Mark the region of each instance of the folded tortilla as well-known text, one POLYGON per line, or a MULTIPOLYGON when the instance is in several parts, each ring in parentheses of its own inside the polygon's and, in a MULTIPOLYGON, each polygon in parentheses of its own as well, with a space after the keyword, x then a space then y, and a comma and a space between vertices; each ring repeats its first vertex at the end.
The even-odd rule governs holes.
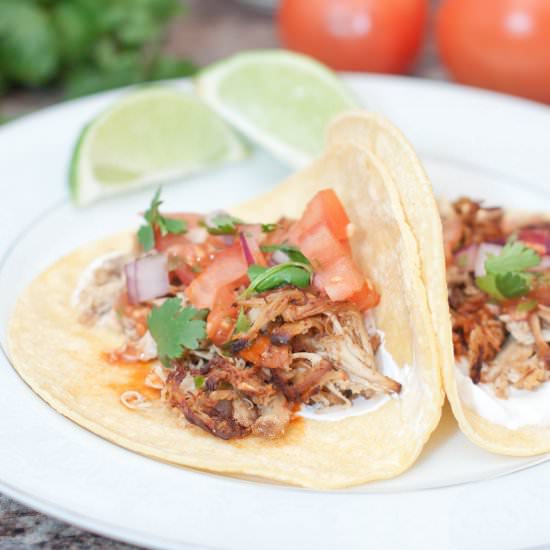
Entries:
MULTIPOLYGON (((400 368, 409 366, 400 397, 389 399, 379 408, 368 413, 335 421, 322 421, 300 418, 292 422, 284 438, 271 441, 250 436, 241 440, 223 441, 183 422, 178 414, 158 399, 149 409, 128 410, 119 401, 121 389, 143 378, 143 367, 111 365, 102 358, 102 352, 115 348, 122 339, 106 328, 81 326, 70 301, 81 272, 95 258, 110 251, 131 249, 132 234, 119 235, 83 247, 63 258, 38 277, 19 298, 9 326, 9 348, 12 363, 30 387, 60 413, 104 438, 141 454, 168 462, 216 472, 252 476, 314 488, 337 488, 396 476, 411 466, 440 419, 443 397, 439 366, 440 358, 422 274, 423 258, 402 206, 410 199, 395 182, 385 163, 376 154, 350 143, 331 145, 317 161, 265 195, 232 210, 232 214, 249 221, 276 221, 280 216, 299 217, 307 202, 320 189, 333 188, 343 203, 354 227, 351 243, 355 260, 381 293, 381 302, 374 311, 376 327, 384 332, 385 346, 400 368)), ((426 217, 438 219, 433 199, 428 202, 426 217)))
MULTIPOLYGON (((329 144, 353 143, 377 156, 383 163, 401 196, 405 216, 417 242, 421 261, 421 275, 426 289, 433 326, 438 342, 440 360, 445 391, 460 429, 475 444, 491 452, 508 455, 526 456, 550 452, 550 426, 528 426, 512 429, 491 422, 476 413, 461 400, 458 390, 452 340, 452 329, 448 304, 442 231, 440 220, 432 216, 434 200, 429 180, 414 150, 398 129, 382 117, 368 113, 357 112, 343 115, 332 125, 329 134, 329 144)), ((505 224, 515 226, 533 217, 524 213, 512 212, 506 215, 505 224)))

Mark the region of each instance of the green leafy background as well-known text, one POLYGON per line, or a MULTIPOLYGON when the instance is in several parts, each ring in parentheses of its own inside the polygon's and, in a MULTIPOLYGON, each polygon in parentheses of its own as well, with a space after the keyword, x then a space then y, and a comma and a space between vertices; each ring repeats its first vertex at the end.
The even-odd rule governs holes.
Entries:
POLYGON ((184 14, 184 5, 178 0, 0 0, 0 92, 17 87, 30 88, 48 86, 62 86, 67 97, 75 97, 103 90, 136 83, 192 75, 196 69, 192 62, 163 54, 162 47, 167 28, 172 19, 184 14))

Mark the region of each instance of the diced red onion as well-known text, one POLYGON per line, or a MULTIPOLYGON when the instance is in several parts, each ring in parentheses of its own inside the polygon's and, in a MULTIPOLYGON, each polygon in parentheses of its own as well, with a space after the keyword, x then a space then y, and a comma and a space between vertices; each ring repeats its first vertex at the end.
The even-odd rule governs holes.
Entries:
POLYGON ((155 254, 142 257, 125 266, 125 271, 129 301, 134 304, 154 299, 166 295, 169 290, 169 280, 167 266, 167 256, 160 254, 155 254))
POLYGON ((503 248, 503 246, 490 243, 483 243, 479 245, 479 246, 475 263, 475 273, 476 277, 480 277, 486 275, 485 267, 485 263, 490 255, 499 255, 503 248))
POLYGON ((275 250, 272 255, 271 258, 274 264, 280 264, 288 262, 290 259, 288 255, 284 252, 281 250, 275 250))
POLYGON ((251 251, 248 243, 246 237, 243 232, 239 232, 239 236, 242 250, 246 261, 248 265, 252 265, 255 263, 253 255, 251 251))
POLYGON ((208 237, 208 233, 205 227, 196 227, 191 229, 186 233, 186 237, 194 244, 202 244, 206 241, 208 237))
POLYGON ((541 261, 539 265, 531 269, 530 271, 537 272, 544 272, 542 271, 550 270, 550 255, 546 255, 541 258, 541 261))
POLYGON ((525 228, 520 230, 518 234, 518 240, 530 245, 541 254, 550 254, 550 232, 548 229, 540 227, 533 227, 531 228, 525 228))
POLYGON ((455 253, 455 262, 457 266, 461 269, 465 271, 474 271, 476 264, 476 259, 478 251, 478 246, 473 244, 467 247, 461 249, 455 253))

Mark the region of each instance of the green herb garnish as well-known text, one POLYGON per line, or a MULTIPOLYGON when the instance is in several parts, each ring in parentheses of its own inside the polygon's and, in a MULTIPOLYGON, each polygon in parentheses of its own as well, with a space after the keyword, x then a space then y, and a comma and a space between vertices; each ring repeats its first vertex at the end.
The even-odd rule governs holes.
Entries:
POLYGON ((508 242, 504 247, 498 256, 490 255, 485 264, 486 271, 489 273, 518 273, 537 266, 541 263, 541 257, 531 248, 518 241, 515 242, 508 242))
POLYGON ((518 298, 528 293, 533 279, 533 275, 525 271, 540 264, 541 258, 534 250, 517 241, 509 241, 504 247, 498 256, 490 255, 485 263, 486 275, 476 278, 476 283, 479 288, 494 298, 501 300, 518 298))
POLYGON ((228 214, 222 213, 215 216, 209 221, 210 225, 207 226, 207 230, 209 234, 216 235, 222 235, 237 234, 237 224, 243 224, 243 221, 228 214))
POLYGON ((531 299, 521 303, 516 308, 518 312, 528 312, 533 310, 538 306, 538 302, 535 300, 531 299))
POLYGON ((201 389, 204 385, 205 381, 205 377, 201 375, 198 375, 194 377, 194 382, 196 390, 197 389, 201 389))
POLYGON ((182 308, 180 298, 170 298, 159 307, 154 306, 148 318, 148 327, 157 346, 159 357, 164 366, 170 367, 170 361, 181 357, 185 349, 198 349, 199 341, 206 338, 206 323, 204 319, 205 310, 198 310, 192 307, 182 308))
POLYGON ((244 312, 243 308, 241 306, 239 313, 236 323, 235 327, 234 334, 246 333, 250 328, 252 326, 250 321, 244 312))
POLYGON ((244 291, 243 296, 245 297, 257 292, 263 292, 277 288, 287 284, 300 288, 304 288, 310 285, 311 281, 312 271, 309 265, 299 262, 287 262, 269 268, 253 265, 248 268, 248 275, 251 281, 249 287, 244 291))
POLYGON ((270 233, 274 231, 277 228, 278 224, 274 223, 269 223, 265 224, 261 224, 261 226, 262 232, 266 233, 270 233))
POLYGON ((141 226, 138 231, 138 239, 145 252, 151 250, 155 244, 155 238, 154 227, 158 228, 162 236, 164 236, 169 233, 178 234, 184 233, 187 229, 187 225, 185 220, 166 218, 159 213, 159 208, 162 203, 160 199, 161 188, 159 187, 153 198, 149 208, 144 214, 144 218, 147 223, 141 226))
POLYGON ((297 247, 290 245, 280 244, 282 245, 265 245, 260 247, 263 252, 271 253, 277 251, 281 251, 287 255, 291 261, 302 263, 306 265, 311 265, 311 262, 309 260, 297 247))

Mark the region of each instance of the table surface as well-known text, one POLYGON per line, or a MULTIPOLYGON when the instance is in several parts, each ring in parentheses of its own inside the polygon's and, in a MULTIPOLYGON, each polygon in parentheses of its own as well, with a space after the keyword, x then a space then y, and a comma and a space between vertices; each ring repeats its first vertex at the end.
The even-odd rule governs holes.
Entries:
MULTIPOLYGON (((271 16, 228 0, 185 0, 189 10, 185 17, 174 22, 170 30, 166 46, 169 52, 190 58, 201 66, 244 49, 278 47, 278 41, 271 16)), ((44 515, 20 504, 0 494, 0 549, 35 548, 55 549, 60 547, 74 549, 99 547, 110 550, 124 550, 136 547, 101 537, 44 515)), ((42 92, 19 92, 2 99, 2 113, 6 116, 15 116, 44 107, 62 99, 57 91, 42 92)), ((411 74, 420 77, 446 79, 445 74, 438 60, 433 41, 429 38, 411 74)))

